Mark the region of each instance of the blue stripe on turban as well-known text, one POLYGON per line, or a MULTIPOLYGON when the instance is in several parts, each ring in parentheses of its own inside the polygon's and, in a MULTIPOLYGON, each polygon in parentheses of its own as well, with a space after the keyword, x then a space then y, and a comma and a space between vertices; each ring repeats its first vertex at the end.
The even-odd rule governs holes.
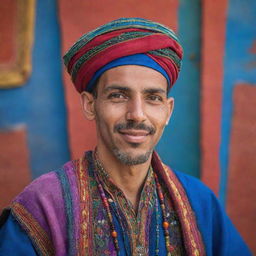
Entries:
POLYGON ((135 65, 144 66, 155 70, 159 72, 166 78, 168 83, 168 87, 169 87, 171 82, 169 77, 164 69, 155 61, 151 58, 145 54, 135 54, 116 59, 110 62, 98 70, 94 75, 88 84, 88 91, 92 91, 93 88, 98 78, 106 71, 112 68, 125 65, 135 65))

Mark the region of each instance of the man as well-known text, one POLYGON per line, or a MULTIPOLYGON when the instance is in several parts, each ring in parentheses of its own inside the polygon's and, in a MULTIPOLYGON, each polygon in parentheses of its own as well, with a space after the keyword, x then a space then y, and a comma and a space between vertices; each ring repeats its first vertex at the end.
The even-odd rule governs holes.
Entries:
POLYGON ((82 158, 68 163, 58 170, 44 175, 32 182, 21 194, 17 196, 9 208, 5 210, 1 218, 0 249, 3 255, 221 255, 249 255, 251 254, 219 204, 213 193, 197 180, 188 176, 171 170, 161 162, 157 154, 153 150, 171 116, 174 104, 173 98, 167 98, 168 92, 177 79, 182 57, 182 49, 174 33, 163 25, 139 18, 122 18, 104 25, 82 36, 63 58, 76 88, 81 94, 83 110, 87 120, 96 120, 97 136, 98 140, 96 150, 85 153, 82 158))

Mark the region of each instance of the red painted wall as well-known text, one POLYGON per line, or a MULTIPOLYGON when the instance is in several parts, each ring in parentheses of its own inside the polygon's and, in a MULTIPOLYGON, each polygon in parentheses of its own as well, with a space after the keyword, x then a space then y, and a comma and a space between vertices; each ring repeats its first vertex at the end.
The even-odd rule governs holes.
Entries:
POLYGON ((24 127, 17 127, 15 130, 3 131, 0 132, 0 170, 0 213, 2 208, 6 207, 15 196, 22 191, 25 186, 31 181, 31 178, 29 164, 29 154, 27 145, 26 130, 24 127))
POLYGON ((229 173, 227 197, 227 210, 229 215, 236 225, 241 234, 248 243, 251 249, 256 252, 255 234, 256 226, 255 218, 256 210, 255 197, 256 193, 255 178, 256 163, 255 159, 256 139, 255 133, 256 129, 256 112, 254 106, 256 102, 256 86, 248 84, 239 84, 235 86, 233 98, 234 104, 234 109, 232 127, 230 151, 229 173))
POLYGON ((221 138, 221 115, 222 93, 223 74, 224 62, 223 64, 225 41, 225 33, 227 5, 228 0, 218 1, 204 0, 202 7, 202 53, 201 66, 202 70, 201 75, 201 153, 201 180, 207 185, 218 195, 220 176, 219 154, 221 138))

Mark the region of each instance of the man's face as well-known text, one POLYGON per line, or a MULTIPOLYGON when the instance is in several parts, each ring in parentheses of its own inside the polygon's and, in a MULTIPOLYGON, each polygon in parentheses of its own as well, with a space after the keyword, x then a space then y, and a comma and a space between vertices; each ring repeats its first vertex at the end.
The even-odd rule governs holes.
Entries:
POLYGON ((124 164, 129 165, 140 164, 146 162, 149 158, 154 148, 161 136, 164 128, 171 114, 173 106, 173 98, 167 98, 167 82, 164 76, 152 69, 146 67, 133 65, 127 65, 114 68, 107 71, 100 77, 97 87, 97 96, 93 101, 93 110, 95 114, 98 140, 98 147, 113 155, 124 164))

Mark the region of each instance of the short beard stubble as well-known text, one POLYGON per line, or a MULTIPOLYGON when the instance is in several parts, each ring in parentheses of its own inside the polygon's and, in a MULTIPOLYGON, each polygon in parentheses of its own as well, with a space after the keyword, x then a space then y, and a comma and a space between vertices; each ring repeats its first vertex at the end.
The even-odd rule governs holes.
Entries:
MULTIPOLYGON (((151 155, 153 151, 153 149, 151 149, 144 154, 139 155, 134 157, 131 156, 127 153, 123 152, 119 149, 117 147, 113 146, 111 149, 114 155, 122 164, 130 166, 135 165, 143 164, 144 163, 148 160, 151 155)), ((114 128, 114 132, 118 132, 123 129, 127 130, 128 129, 132 129, 143 130, 148 131, 150 135, 151 135, 155 133, 155 131, 154 127, 145 125, 144 123, 137 123, 133 121, 128 121, 127 123, 119 124, 117 124, 114 128)), ((140 145, 136 143, 130 143, 131 146, 135 149, 140 145)))
POLYGON ((116 147, 111 149, 114 155, 122 164, 130 166, 135 165, 143 164, 144 163, 148 160, 151 155, 153 151, 153 149, 152 149, 148 151, 144 154, 138 156, 132 157, 127 153, 123 152, 117 148, 116 147))

